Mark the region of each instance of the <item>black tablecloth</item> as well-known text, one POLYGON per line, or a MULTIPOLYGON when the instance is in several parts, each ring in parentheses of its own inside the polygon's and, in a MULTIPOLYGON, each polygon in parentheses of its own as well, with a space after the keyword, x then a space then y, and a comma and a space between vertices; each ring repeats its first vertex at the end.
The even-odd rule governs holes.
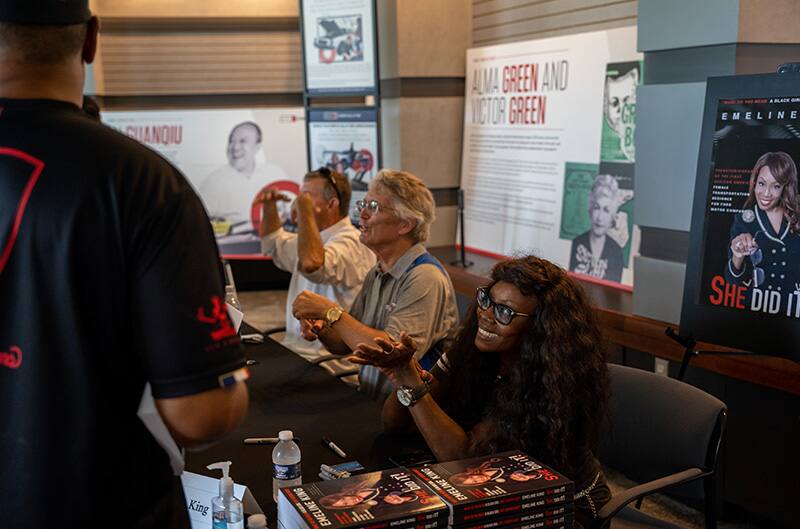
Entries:
POLYGON ((277 527, 272 496, 271 445, 242 445, 245 437, 277 437, 279 430, 290 429, 301 441, 303 482, 317 482, 320 463, 333 464, 356 459, 369 469, 387 468, 393 465, 385 457, 398 451, 395 447, 406 443, 401 438, 381 436, 380 405, 339 380, 320 367, 311 364, 268 337, 262 345, 246 345, 246 355, 260 363, 250 366, 250 406, 248 414, 242 425, 218 444, 199 452, 186 452, 186 470, 218 478, 219 472, 206 471, 206 465, 218 461, 232 460, 231 476, 236 482, 248 486, 267 515, 270 527, 277 527), (321 436, 329 437, 348 454, 346 459, 341 458, 321 443, 321 436))

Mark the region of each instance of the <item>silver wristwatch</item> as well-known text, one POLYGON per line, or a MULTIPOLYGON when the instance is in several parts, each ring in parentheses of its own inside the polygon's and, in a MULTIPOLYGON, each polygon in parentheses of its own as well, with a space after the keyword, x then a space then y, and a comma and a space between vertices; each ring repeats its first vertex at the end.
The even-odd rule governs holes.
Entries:
POLYGON ((415 389, 408 386, 401 386, 396 391, 396 395, 399 403, 406 407, 411 407, 429 392, 429 387, 427 384, 423 384, 415 389))

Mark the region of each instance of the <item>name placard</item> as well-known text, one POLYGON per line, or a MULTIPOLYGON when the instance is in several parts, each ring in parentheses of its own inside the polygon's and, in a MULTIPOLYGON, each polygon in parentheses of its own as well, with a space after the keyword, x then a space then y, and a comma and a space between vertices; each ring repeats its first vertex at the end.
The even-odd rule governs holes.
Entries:
MULTIPOLYGON (((184 471, 181 475, 182 483, 187 507, 191 523, 193 529, 210 529, 212 525, 212 517, 211 500, 219 494, 219 479, 184 471)), ((245 514, 258 514, 263 512, 252 494, 246 486, 234 483, 234 496, 242 501, 245 514)))

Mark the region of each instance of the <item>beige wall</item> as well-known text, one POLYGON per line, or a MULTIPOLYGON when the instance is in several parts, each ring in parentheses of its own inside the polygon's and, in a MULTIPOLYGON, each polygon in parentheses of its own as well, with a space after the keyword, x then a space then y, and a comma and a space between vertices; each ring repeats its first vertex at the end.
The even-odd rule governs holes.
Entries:
MULTIPOLYGON (((380 77, 383 81, 382 120, 383 166, 410 171, 419 176, 431 189, 440 190, 445 204, 452 200, 453 190, 459 186, 463 108, 463 84, 457 80, 465 77, 465 53, 471 42, 471 0, 378 0, 378 27, 380 47, 380 77)), ((439 204, 436 210, 437 219, 432 228, 428 246, 452 245, 455 240, 457 210, 456 206, 439 204)))
POLYGON ((380 48, 380 74, 382 79, 421 77, 463 77, 465 65, 464 49, 469 46, 471 35, 470 0, 401 0, 378 0, 378 25, 380 48))
POLYGON ((465 48, 469 46, 471 30, 471 18, 468 0, 451 0, 443 1, 421 0, 401 0, 397 5, 397 15, 399 52, 397 77, 463 77, 465 69, 465 48))
POLYGON ((169 18, 198 17, 297 17, 299 12, 299 0, 141 0, 90 0, 91 10, 101 16, 112 17, 165 17, 169 18))
POLYGON ((800 0, 740 0, 739 25, 739 42, 748 43, 789 44, 796 44, 800 38, 800 0))

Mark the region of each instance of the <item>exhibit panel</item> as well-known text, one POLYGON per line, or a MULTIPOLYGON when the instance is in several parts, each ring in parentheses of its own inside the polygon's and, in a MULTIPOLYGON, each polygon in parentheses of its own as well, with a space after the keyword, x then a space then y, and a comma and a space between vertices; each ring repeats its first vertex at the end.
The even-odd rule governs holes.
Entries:
POLYGON ((531 252, 551 260, 585 278, 631 289, 633 282, 633 258, 638 248, 638 231, 633 220, 636 94, 642 75, 640 58, 635 49, 636 29, 632 27, 473 49, 468 50, 461 185, 465 195, 466 247, 497 256, 531 252))
MULTIPOLYGON (((158 152, 181 170, 201 197, 208 213, 221 253, 227 257, 239 255, 250 256, 261 254, 258 230, 260 226, 261 208, 256 203, 258 194, 264 189, 270 187, 280 190, 291 198, 297 195, 302 178, 306 171, 304 116, 301 108, 258 108, 248 109, 157 111, 113 111, 101 113, 105 123, 158 152)), ((280 203, 280 213, 284 222, 289 223, 291 219, 288 203, 280 203)))

